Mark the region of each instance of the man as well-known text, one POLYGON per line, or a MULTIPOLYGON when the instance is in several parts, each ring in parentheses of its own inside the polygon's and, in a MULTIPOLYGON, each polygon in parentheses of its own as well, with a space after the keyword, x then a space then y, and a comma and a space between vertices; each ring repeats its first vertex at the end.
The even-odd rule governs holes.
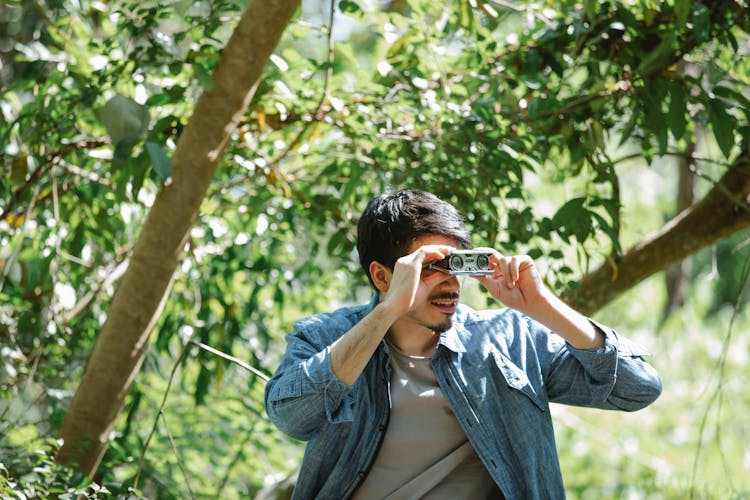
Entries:
POLYGON ((474 277, 507 309, 476 311, 460 304, 461 282, 456 276, 428 266, 448 256, 451 250, 470 247, 469 235, 456 209, 429 193, 408 189, 372 199, 359 221, 357 245, 360 261, 377 293, 371 303, 301 319, 287 338, 287 349, 279 368, 266 387, 266 411, 275 424, 288 435, 308 442, 293 498, 368 499, 427 498, 458 499, 498 498, 515 499, 556 499, 565 497, 548 402, 633 411, 652 403, 662 391, 657 373, 641 358, 644 349, 571 309, 543 285, 531 257, 507 256, 491 251, 491 275, 474 277))

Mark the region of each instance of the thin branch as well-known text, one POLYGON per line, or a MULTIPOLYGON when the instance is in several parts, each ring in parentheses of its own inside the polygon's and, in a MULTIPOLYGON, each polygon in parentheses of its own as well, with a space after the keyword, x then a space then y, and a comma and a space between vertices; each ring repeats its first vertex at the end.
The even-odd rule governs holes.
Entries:
POLYGON ((321 120, 322 109, 329 95, 329 91, 330 81, 332 77, 334 60, 335 56, 334 50, 335 44, 333 36, 333 32, 335 8, 335 0, 331 0, 329 5, 330 11, 328 22, 327 38, 328 50, 326 65, 326 69, 323 90, 313 115, 313 119, 307 121, 303 127, 289 144, 285 150, 276 158, 269 162, 271 166, 275 165, 278 166, 283 159, 293 150, 295 149, 313 122, 321 120))
MULTIPOLYGON (((735 204, 750 213, 750 204, 733 193, 723 184, 713 178, 709 175, 702 172, 696 167, 695 162, 705 162, 728 168, 733 168, 737 163, 724 162, 682 152, 668 151, 661 156, 674 156, 684 158, 689 161, 689 169, 695 176, 707 181, 719 189, 735 204)), ((613 165, 626 161, 644 157, 639 153, 633 153, 622 157, 612 161, 613 165)))
MULTIPOLYGON (((700 456, 702 450, 703 438, 709 415, 714 403, 716 403, 716 431, 717 439, 720 444, 721 424, 720 419, 723 400, 723 395, 722 391, 724 382, 726 377, 726 361, 732 337, 734 324, 740 313, 743 296, 747 286, 750 275, 750 259, 745 261, 741 276, 742 276, 740 287, 733 308, 733 312, 722 347, 720 356, 714 371, 718 372, 716 384, 716 391, 712 394, 702 418, 699 428, 699 433, 696 451, 693 463, 690 492, 690 499, 695 498, 695 485, 700 456)), ((731 479, 726 463, 726 459, 720 448, 720 452, 727 477, 731 487, 731 479)))
POLYGON ((9 217, 15 207, 15 205, 22 195, 32 186, 38 186, 38 181, 46 172, 50 171, 55 165, 59 164, 64 156, 75 150, 84 149, 89 149, 105 145, 106 141, 99 139, 86 139, 73 143, 65 144, 58 150, 45 155, 46 164, 40 166, 30 174, 28 180, 11 194, 8 204, 4 207, 0 213, 0 221, 5 220, 9 217))
MULTIPOLYGON (((5 261, 2 268, 2 275, 0 275, 0 290, 2 290, 5 285, 6 280, 11 270, 12 266, 22 249, 19 243, 16 248, 12 253, 5 261)), ((34 192, 32 199, 23 216, 19 225, 16 225, 16 228, 25 226, 38 200, 37 197, 41 188, 37 184, 34 188, 34 192)), ((3 217, 0 217, 0 221, 2 221, 3 217)))
POLYGON ((184 466, 177 449, 172 435, 168 427, 165 414, 162 410, 158 413, 162 418, 164 425, 172 450, 174 454, 177 459, 178 465, 183 475, 190 497, 194 499, 195 497, 192 490, 187 472, 184 466))
POLYGON ((159 416, 162 414, 166 405, 167 398, 171 389, 176 372, 189 351, 192 344, 191 342, 186 342, 178 358, 171 371, 167 386, 156 418, 154 422, 151 430, 144 445, 133 484, 133 488, 137 489, 140 478, 145 461, 146 453, 149 447, 151 441, 157 429, 159 416))
POLYGON ((509 1, 503 0, 490 0, 488 3, 520 13, 530 14, 537 19, 541 21, 548 26, 553 26, 554 23, 547 17, 537 12, 533 7, 529 6, 526 7, 518 6, 513 3, 509 1))
POLYGON ((264 373, 241 360, 207 345, 196 341, 191 340, 190 343, 212 354, 232 362, 256 375, 266 382, 270 381, 270 377, 264 373))
POLYGON ((84 178, 94 183, 96 183, 108 188, 111 189, 113 188, 112 184, 106 179, 104 179, 94 172, 83 169, 75 165, 68 163, 61 159, 58 164, 58 165, 65 170, 76 176, 84 178))
POLYGON ((563 105, 559 108, 542 113, 537 115, 531 116, 527 113, 519 114, 522 116, 514 122, 524 122, 537 121, 571 113, 581 107, 598 100, 617 96, 623 94, 630 93, 630 87, 626 85, 617 85, 614 89, 603 91, 596 93, 582 96, 572 100, 563 105))
POLYGON ((68 313, 63 316, 61 324, 66 325, 71 322, 74 318, 84 310, 94 298, 98 297, 101 290, 121 277, 126 268, 122 265, 130 251, 133 247, 135 243, 131 243, 119 251, 115 258, 114 265, 110 271, 105 273, 88 293, 76 303, 68 313))

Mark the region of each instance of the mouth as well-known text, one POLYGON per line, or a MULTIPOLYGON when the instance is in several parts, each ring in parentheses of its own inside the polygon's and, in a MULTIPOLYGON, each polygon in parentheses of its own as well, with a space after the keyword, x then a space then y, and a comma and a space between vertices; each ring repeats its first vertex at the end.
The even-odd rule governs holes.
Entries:
POLYGON ((458 305, 459 295, 458 293, 446 293, 431 297, 430 304, 443 312, 447 314, 452 314, 456 309, 458 305))

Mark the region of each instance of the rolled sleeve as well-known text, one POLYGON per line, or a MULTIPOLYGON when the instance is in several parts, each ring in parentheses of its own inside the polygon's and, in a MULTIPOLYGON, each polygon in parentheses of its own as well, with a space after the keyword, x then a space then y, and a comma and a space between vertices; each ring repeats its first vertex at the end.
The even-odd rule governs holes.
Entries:
POLYGON ((323 399, 327 419, 331 424, 351 419, 351 413, 349 405, 342 405, 342 399, 351 390, 350 386, 338 380, 332 368, 331 362, 330 345, 323 350, 303 363, 305 378, 302 382, 302 394, 320 394, 323 399))
POLYGON ((280 368, 266 386, 266 412, 274 423, 283 431, 293 437, 303 440, 310 439, 324 423, 337 423, 352 420, 351 392, 352 388, 337 379, 331 367, 330 348, 327 346, 320 351, 309 356, 309 345, 300 345, 301 339, 295 339, 289 346, 285 359, 280 368))
POLYGON ((655 370, 642 358, 650 354, 644 347, 617 334, 614 330, 590 320, 593 325, 605 335, 604 346, 596 349, 578 349, 566 342, 556 355, 548 377, 548 388, 551 400, 559 403, 607 409, 617 409, 631 411, 641 409, 655 400, 661 392, 661 382, 655 370))

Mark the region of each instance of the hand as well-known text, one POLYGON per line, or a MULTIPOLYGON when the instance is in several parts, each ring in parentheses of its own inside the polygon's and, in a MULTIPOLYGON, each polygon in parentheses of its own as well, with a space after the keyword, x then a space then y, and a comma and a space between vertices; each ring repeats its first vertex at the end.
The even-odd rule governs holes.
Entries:
POLYGON ((438 284, 454 277, 442 272, 425 269, 426 265, 444 258, 455 248, 445 245, 426 245, 419 248, 412 253, 397 259, 387 289, 380 302, 390 308, 399 316, 406 314, 415 306, 427 298, 429 292, 438 284))
POLYGON ((528 255, 505 256, 491 248, 480 248, 480 250, 488 250, 493 252, 490 258, 491 268, 495 271, 492 275, 474 277, 486 288, 493 298, 514 309, 526 313, 543 298, 546 290, 542 282, 539 274, 532 259, 528 255))

